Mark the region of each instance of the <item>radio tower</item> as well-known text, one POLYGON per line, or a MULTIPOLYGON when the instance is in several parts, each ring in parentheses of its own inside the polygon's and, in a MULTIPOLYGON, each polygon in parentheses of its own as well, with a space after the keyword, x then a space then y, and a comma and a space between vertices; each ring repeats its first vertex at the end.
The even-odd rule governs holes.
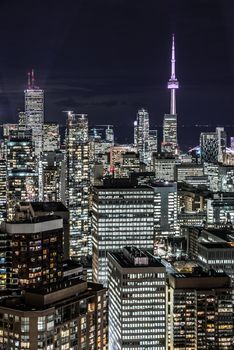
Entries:
POLYGON ((168 87, 171 91, 170 110, 170 114, 165 114, 164 116, 163 129, 163 136, 162 151, 168 153, 177 154, 178 150, 177 135, 177 125, 176 102, 176 89, 180 88, 179 87, 179 84, 175 74, 175 44, 174 33, 172 36, 172 41, 171 64, 171 76, 168 82, 168 87))
POLYGON ((176 77, 175 72, 175 61, 176 63, 175 56, 175 46, 174 33, 172 36, 172 44, 171 63, 171 77, 168 82, 168 89, 172 90, 171 91, 171 97, 170 110, 170 114, 172 115, 176 115, 176 89, 180 88, 179 87, 179 83, 176 77))

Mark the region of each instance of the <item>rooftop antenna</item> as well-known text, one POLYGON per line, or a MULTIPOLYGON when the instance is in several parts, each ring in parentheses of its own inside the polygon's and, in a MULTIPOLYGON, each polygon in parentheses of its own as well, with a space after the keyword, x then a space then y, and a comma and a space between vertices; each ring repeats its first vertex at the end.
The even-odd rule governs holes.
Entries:
POLYGON ((28 75, 28 89, 32 88, 31 87, 31 74, 29 71, 27 75, 28 75))
POLYGON ((32 89, 36 88, 35 87, 35 80, 34 73, 34 69, 32 69, 31 74, 31 81, 32 89))

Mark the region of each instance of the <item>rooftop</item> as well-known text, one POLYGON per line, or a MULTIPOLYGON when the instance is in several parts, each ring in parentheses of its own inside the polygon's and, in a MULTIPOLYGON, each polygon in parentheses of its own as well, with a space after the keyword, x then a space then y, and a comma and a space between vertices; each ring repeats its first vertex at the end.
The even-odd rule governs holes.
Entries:
POLYGON ((208 272, 203 271, 200 267, 195 267, 192 273, 173 273, 169 275, 169 284, 174 288, 183 290, 186 289, 205 290, 209 290, 210 293, 212 289, 219 288, 230 288, 231 279, 228 275, 224 273, 220 273, 213 270, 209 270, 208 272))
POLYGON ((160 267, 164 268, 164 265, 159 261, 161 260, 156 258, 147 251, 139 249, 136 247, 124 247, 122 251, 120 252, 112 252, 108 254, 122 267, 125 268, 131 268, 150 267, 160 267))
POLYGON ((42 211, 49 212, 53 211, 55 212, 60 211, 64 211, 68 212, 68 210, 65 205, 61 202, 30 202, 30 204, 35 212, 38 211, 42 211))
POLYGON ((28 223, 32 224, 45 222, 50 221, 61 219, 61 217, 54 215, 44 215, 46 216, 41 216, 26 218, 21 219, 23 220, 8 221, 5 223, 10 224, 17 224, 17 225, 21 224, 28 223))
POLYGON ((207 242, 209 243, 205 242, 199 242, 199 245, 201 245, 208 249, 234 249, 234 242, 207 242))

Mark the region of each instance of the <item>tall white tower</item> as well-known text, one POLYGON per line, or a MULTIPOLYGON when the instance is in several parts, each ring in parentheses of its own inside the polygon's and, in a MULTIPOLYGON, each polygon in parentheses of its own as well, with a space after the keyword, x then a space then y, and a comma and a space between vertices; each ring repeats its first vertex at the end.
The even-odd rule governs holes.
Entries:
POLYGON ((174 35, 173 33, 172 40, 171 65, 171 76, 168 82, 168 87, 171 91, 170 108, 170 114, 165 114, 164 116, 163 129, 163 138, 162 151, 171 153, 176 154, 178 145, 177 140, 177 125, 176 102, 176 91, 179 87, 179 83, 176 77, 175 70, 175 44, 174 35))

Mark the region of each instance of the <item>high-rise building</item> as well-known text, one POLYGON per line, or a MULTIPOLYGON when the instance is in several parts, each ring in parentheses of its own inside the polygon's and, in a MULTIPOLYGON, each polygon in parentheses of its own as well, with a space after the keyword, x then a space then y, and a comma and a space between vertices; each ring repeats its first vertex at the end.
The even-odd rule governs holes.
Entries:
POLYGON ((157 148, 158 136, 157 130, 149 130, 149 147, 150 157, 152 157, 152 153, 157 152, 158 146, 157 148))
POLYGON ((177 198, 177 185, 175 182, 161 181, 152 182, 150 186, 154 189, 154 229, 157 236, 174 236, 179 233, 179 229, 177 221, 177 205, 178 207, 177 198))
POLYGON ((105 132, 105 135, 106 141, 112 143, 110 144, 114 144, 114 134, 113 125, 107 125, 105 132))
POLYGON ((59 283, 62 279, 63 236, 63 219, 53 215, 33 218, 30 214, 27 218, 2 223, 1 231, 6 232, 11 245, 11 262, 12 274, 18 277, 18 283, 22 288, 27 286, 34 287, 41 285, 53 283, 59 283))
POLYGON ((25 97, 25 106, 26 124, 27 128, 32 130, 32 139, 35 145, 35 154, 39 156, 43 149, 43 134, 44 112, 44 91, 39 88, 40 87, 35 86, 34 71, 28 73, 28 88, 24 91, 25 97))
POLYGON ((158 260, 150 254, 135 247, 124 247, 122 252, 114 252, 108 254, 109 266, 108 280, 109 288, 109 350, 116 350, 147 349, 162 350, 167 349, 166 333, 166 270, 164 265, 158 260))
POLYGON ((175 179, 175 167, 177 164, 181 164, 181 160, 175 157, 170 154, 164 153, 160 154, 154 153, 151 160, 151 171, 155 171, 155 177, 157 180, 174 181, 175 179))
POLYGON ((142 108, 142 109, 138 110, 137 114, 136 125, 136 146, 137 150, 139 153, 140 157, 140 161, 146 164, 148 164, 150 159, 149 148, 149 114, 146 109, 142 108))
POLYGON ((93 188, 92 210, 92 227, 93 249, 93 271, 94 281, 106 285, 107 283, 107 253, 113 251, 117 251, 125 246, 126 242, 130 245, 134 245, 140 248, 144 248, 153 252, 154 236, 154 190, 146 186, 139 186, 135 183, 131 183, 126 179, 112 179, 104 182, 103 186, 98 186, 93 188))
POLYGON ((87 350, 107 350, 106 327, 106 290, 100 285, 94 284, 90 284, 77 278, 72 280, 63 282, 59 284, 47 286, 31 290, 27 290, 23 296, 19 296, 4 298, 0 303, 0 343, 2 349, 46 350, 51 349, 63 350, 65 349, 74 350, 78 349, 87 350))
POLYGON ((199 269, 191 273, 173 273, 169 275, 169 298, 168 302, 169 306, 168 319, 169 324, 168 327, 169 350, 176 349, 180 350, 189 349, 195 349, 199 350, 206 349, 233 349, 233 311, 232 298, 230 284, 230 278, 225 274, 213 272, 215 271, 204 272, 199 269))
POLYGON ((55 123, 49 123, 47 122, 43 124, 43 151, 45 152, 49 152, 58 151, 60 148, 60 141, 59 124, 55 123))
POLYGON ((18 125, 20 130, 24 130, 27 129, 27 117, 25 112, 19 112, 18 117, 18 125))
POLYGON ((222 224, 224 225, 229 222, 234 223, 234 197, 229 193, 216 193, 218 194, 213 194, 213 198, 208 198, 207 201, 207 223, 210 224, 222 224))
POLYGON ((61 201, 65 204, 66 192, 66 165, 65 154, 60 151, 50 151, 46 152, 44 151, 42 156, 43 174, 43 200, 49 202, 53 201, 57 202, 61 201))
POLYGON ((89 284, 81 279, 82 268, 74 262, 62 261, 63 253, 64 218, 51 214, 52 211, 67 215, 60 203, 38 203, 22 204, 14 222, 3 222, 0 233, 1 242, 0 247, 0 289, 4 289, 4 284, 14 289, 13 298, 6 293, 5 298, 1 298, 0 307, 0 344, 3 349, 19 349, 42 350, 55 349, 62 350, 67 349, 106 350, 107 345, 106 332, 106 290, 99 284, 89 284), (4 240, 7 242, 4 256, 2 251, 4 240), (3 269, 9 280, 4 281, 3 269), (3 264, 3 258, 11 258, 3 264), (16 287, 19 281, 19 288, 16 287))
POLYGON ((176 154, 178 150, 177 129, 177 124, 176 101, 176 91, 179 87, 179 83, 176 77, 175 70, 175 49, 174 36, 173 34, 172 40, 172 44, 171 67, 171 77, 168 82, 168 89, 170 89, 171 93, 170 110, 170 114, 165 114, 164 116, 163 127, 163 136, 162 151, 164 152, 176 154))
POLYGON ((67 202, 70 213, 70 256, 75 259, 79 259, 92 254, 90 228, 89 205, 90 174, 89 163, 89 151, 88 128, 88 119, 86 114, 80 114, 76 115, 69 112, 67 119, 66 141, 67 157, 67 202))
POLYGON ((227 139, 226 133, 223 127, 217 127, 215 131, 216 132, 202 132, 200 135, 201 158, 202 163, 203 162, 214 163, 223 162, 223 157, 226 150, 227 139))
POLYGON ((9 130, 8 136, 5 137, 6 157, 7 180, 7 184, 6 188, 7 192, 7 213, 8 219, 13 219, 15 205, 20 201, 31 201, 38 200, 38 175, 35 156, 32 141, 31 130, 21 130, 23 131, 12 129, 14 130, 9 130))
POLYGON ((192 176, 199 177, 203 176, 204 174, 204 169, 202 165, 200 164, 190 163, 192 164, 181 163, 183 164, 177 164, 175 167, 175 180, 178 182, 187 182, 192 176))

